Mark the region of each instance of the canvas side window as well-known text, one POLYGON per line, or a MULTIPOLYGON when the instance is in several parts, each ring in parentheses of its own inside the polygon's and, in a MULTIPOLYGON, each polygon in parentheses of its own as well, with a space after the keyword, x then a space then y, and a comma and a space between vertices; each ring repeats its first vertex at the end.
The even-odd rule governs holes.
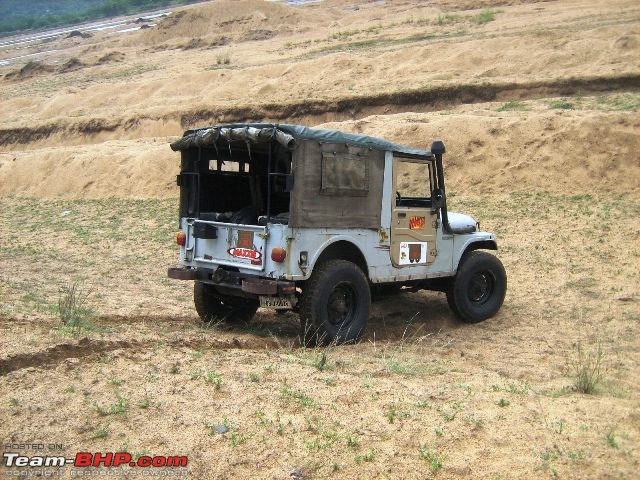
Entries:
POLYGON ((321 192, 323 195, 344 196, 367 196, 369 189, 369 167, 366 157, 357 154, 341 153, 322 153, 322 160, 321 183, 321 192))
POLYGON ((430 166, 424 162, 419 162, 401 161, 397 163, 396 178, 396 190, 402 197, 423 198, 430 198, 432 189, 430 178, 430 166))
POLYGON ((407 160, 402 159, 396 162, 394 171, 395 187, 395 207, 412 208, 432 208, 431 198, 433 187, 432 163, 407 160))

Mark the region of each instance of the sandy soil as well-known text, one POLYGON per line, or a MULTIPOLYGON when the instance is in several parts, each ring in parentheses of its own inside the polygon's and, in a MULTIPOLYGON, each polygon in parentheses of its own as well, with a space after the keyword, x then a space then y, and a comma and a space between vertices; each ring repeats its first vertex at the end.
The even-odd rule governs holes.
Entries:
MULTIPOLYGON (((637 478, 640 467, 640 341, 640 275, 640 5, 635 1, 493 1, 375 2, 327 1, 302 7, 255 0, 213 2, 179 10, 155 27, 117 35, 108 31, 1 49, 0 59, 38 54, 0 67, 0 372, 0 422, 4 451, 34 452, 6 444, 59 443, 70 458, 77 452, 129 451, 133 456, 189 455, 189 478, 637 478), (306 350, 297 347, 297 316, 260 310, 250 326, 199 326, 192 304, 190 284, 166 280, 166 268, 175 262, 177 156, 167 146, 187 128, 222 121, 294 122, 365 133, 425 149, 435 137, 446 141, 445 169, 453 209, 472 214, 498 236, 510 286, 500 315, 477 326, 456 323, 441 293, 407 294, 375 303, 364 340, 358 346, 306 350), (63 327, 55 310, 65 289, 80 280, 93 313, 92 322, 75 333, 63 327), (576 390, 576 368, 600 366, 601 379, 591 395, 576 390)), ((13 472, 2 467, 0 478, 13 472)))

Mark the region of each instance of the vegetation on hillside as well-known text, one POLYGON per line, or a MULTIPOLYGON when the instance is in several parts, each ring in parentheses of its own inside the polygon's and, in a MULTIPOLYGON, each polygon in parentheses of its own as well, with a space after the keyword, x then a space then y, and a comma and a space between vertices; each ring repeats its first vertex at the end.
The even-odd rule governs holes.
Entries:
POLYGON ((34 0, 27 2, 20 0, 3 0, 0 6, 0 36, 5 36, 13 33, 60 27, 70 25, 122 15, 127 15, 177 5, 183 5, 200 2, 204 0, 59 0, 55 2, 47 0, 34 0))

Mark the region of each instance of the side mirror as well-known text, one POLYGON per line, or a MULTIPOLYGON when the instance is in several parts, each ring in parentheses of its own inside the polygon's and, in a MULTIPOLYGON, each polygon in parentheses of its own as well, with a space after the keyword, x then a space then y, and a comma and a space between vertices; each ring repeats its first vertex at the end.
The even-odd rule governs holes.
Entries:
POLYGON ((437 188, 433 190, 432 195, 431 202, 432 200, 432 208, 435 209, 441 209, 443 205, 444 199, 444 193, 442 189, 437 188))

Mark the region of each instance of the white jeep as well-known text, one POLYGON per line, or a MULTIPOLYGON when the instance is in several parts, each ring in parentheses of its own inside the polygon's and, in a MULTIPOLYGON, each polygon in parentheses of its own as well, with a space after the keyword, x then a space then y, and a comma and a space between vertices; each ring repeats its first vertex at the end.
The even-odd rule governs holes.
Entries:
POLYGON ((430 152, 402 146, 368 136, 282 124, 224 124, 188 131, 170 147, 181 152, 180 197, 179 267, 169 268, 169 278, 194 281, 194 303, 203 322, 249 320, 259 307, 298 310, 304 344, 355 342, 361 334, 369 318, 371 299, 391 294, 422 289, 444 291, 450 308, 461 321, 476 323, 496 315, 504 300, 507 283, 506 272, 500 260, 485 250, 498 250, 495 235, 481 231, 473 217, 448 212, 442 163, 443 142, 433 141, 430 152))

